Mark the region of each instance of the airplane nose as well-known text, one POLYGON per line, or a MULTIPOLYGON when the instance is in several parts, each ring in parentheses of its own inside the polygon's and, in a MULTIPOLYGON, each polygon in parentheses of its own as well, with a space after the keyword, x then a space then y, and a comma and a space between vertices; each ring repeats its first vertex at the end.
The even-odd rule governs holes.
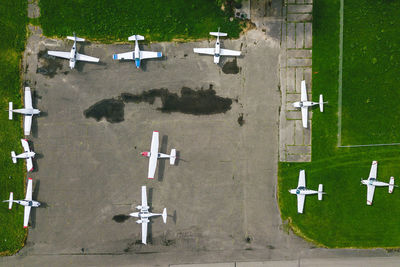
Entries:
POLYGON ((142 156, 147 157, 147 152, 142 152, 141 154, 142 156))

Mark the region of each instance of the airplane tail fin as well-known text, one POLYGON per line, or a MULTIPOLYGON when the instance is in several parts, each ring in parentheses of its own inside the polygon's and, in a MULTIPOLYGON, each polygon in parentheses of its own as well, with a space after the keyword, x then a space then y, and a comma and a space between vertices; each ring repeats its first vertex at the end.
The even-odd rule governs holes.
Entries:
POLYGON ((167 221, 167 211, 165 207, 162 214, 163 221, 165 225, 167 221))
POLYGON ((394 178, 393 175, 390 179, 388 192, 391 193, 393 192, 394 186, 394 178))
POLYGON ((67 39, 72 40, 78 42, 83 42, 86 40, 84 38, 80 38, 75 36, 67 36, 67 39))
POLYGON ((143 37, 145 36, 138 35, 133 35, 129 37, 128 38, 129 41, 132 41, 139 40, 137 41, 142 40, 146 39, 143 37))
POLYGON ((217 37, 222 36, 227 36, 227 33, 219 32, 219 30, 218 28, 218 32, 210 32, 210 35, 217 36, 217 37))
POLYGON ((323 103, 324 105, 323 99, 323 95, 321 94, 319 98, 319 102, 320 112, 323 112, 323 103))
POLYGON ((13 192, 10 192, 10 195, 9 200, 5 200, 2 202, 9 202, 9 210, 13 209, 12 208, 13 202, 13 192))
POLYGON ((174 165, 175 164, 176 156, 176 149, 171 149, 170 160, 170 165, 174 165))
POLYGON ((13 102, 9 102, 9 110, 8 108, 9 114, 9 120, 12 120, 13 118, 13 102))
POLYGON ((11 154, 12 160, 14 164, 18 162, 17 161, 15 151, 11 151, 11 154))
POLYGON ((323 191, 323 184, 319 184, 318 191, 318 200, 322 200, 324 192, 323 191))

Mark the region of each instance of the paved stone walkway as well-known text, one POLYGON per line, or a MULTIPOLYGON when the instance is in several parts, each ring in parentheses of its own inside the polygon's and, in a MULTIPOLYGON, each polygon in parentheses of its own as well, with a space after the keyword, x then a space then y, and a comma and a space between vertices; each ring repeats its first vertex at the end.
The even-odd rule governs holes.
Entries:
POLYGON ((312 0, 284 0, 283 16, 286 17, 286 21, 282 24, 280 65, 280 89, 282 93, 282 102, 280 115, 279 142, 279 161, 294 162, 302 162, 311 161, 311 113, 309 110, 309 128, 305 129, 302 127, 301 112, 293 108, 292 103, 300 100, 300 85, 302 80, 306 80, 307 90, 309 93, 309 99, 311 99, 311 83, 312 61, 312 0))

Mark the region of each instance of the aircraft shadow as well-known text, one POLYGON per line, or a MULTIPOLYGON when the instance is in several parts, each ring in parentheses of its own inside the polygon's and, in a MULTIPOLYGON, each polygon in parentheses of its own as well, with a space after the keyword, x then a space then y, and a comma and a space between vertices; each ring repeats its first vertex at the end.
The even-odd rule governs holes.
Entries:
MULTIPOLYGON (((165 168, 165 162, 168 160, 169 162, 169 159, 164 159, 160 159, 158 165, 158 181, 163 181, 163 179, 165 168)), ((160 149, 160 153, 163 153, 168 154, 167 149, 168 141, 168 137, 167 135, 163 135, 161 142, 160 149)))

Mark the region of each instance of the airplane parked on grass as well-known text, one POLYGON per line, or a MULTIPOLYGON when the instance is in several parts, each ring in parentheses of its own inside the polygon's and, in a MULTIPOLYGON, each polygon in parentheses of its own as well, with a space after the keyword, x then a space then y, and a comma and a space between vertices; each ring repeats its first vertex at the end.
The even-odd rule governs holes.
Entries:
POLYGON ((52 51, 48 51, 48 54, 54 56, 69 59, 69 65, 71 69, 74 69, 76 61, 98 62, 99 62, 99 58, 88 56, 83 54, 79 54, 76 50, 76 42, 83 42, 86 40, 75 36, 75 32, 73 36, 67 36, 67 39, 75 41, 74 42, 73 46, 70 52, 52 51))
POLYGON ((142 189, 142 193, 141 198, 142 202, 141 205, 140 205, 135 208, 141 211, 139 212, 135 212, 130 214, 131 217, 141 218, 135 222, 139 223, 137 224, 142 224, 142 243, 145 244, 147 243, 147 226, 150 221, 149 218, 155 216, 162 216, 164 224, 167 220, 167 212, 166 208, 163 209, 163 213, 162 214, 154 213, 149 212, 149 208, 147 201, 146 186, 142 186, 141 189, 142 189))
POLYGON ((297 203, 298 213, 303 213, 304 204, 306 195, 318 194, 318 200, 322 200, 322 195, 326 193, 324 192, 323 191, 323 185, 319 183, 318 191, 312 190, 306 188, 305 177, 305 170, 300 170, 298 183, 298 187, 295 189, 288 190, 292 194, 296 194, 297 196, 297 203))
POLYGON ((26 196, 24 200, 13 200, 13 192, 10 192, 10 196, 9 200, 5 200, 2 202, 9 202, 9 209, 11 210, 14 202, 23 206, 24 206, 24 225, 23 223, 24 228, 27 228, 31 209, 31 207, 38 207, 42 204, 40 202, 32 200, 32 178, 28 178, 28 182, 27 187, 26 196))
POLYGON ((157 131, 153 131, 151 146, 151 151, 149 152, 142 152, 141 155, 145 157, 149 157, 149 161, 148 176, 149 179, 153 179, 154 177, 157 164, 157 159, 160 158, 169 158, 170 160, 170 165, 174 165, 175 164, 176 154, 176 149, 171 149, 171 154, 169 155, 161 153, 158 153, 159 145, 159 132, 157 131))
POLYGON ((32 107, 32 99, 31 94, 30 87, 25 87, 25 95, 24 99, 25 103, 25 108, 21 109, 13 109, 13 103, 9 101, 9 110, 8 108, 9 116, 9 120, 13 120, 13 112, 23 114, 24 116, 24 134, 26 135, 30 135, 32 120, 33 115, 38 115, 41 111, 32 107))
POLYGON ((162 56, 162 52, 144 51, 140 51, 138 43, 139 40, 144 40, 144 36, 138 35, 134 35, 129 37, 128 38, 129 41, 135 41, 135 50, 130 52, 123 53, 117 54, 113 54, 113 59, 116 60, 135 60, 135 64, 138 69, 140 66, 141 60, 145 59, 156 58, 161 58, 162 56))
POLYGON ((383 187, 384 186, 388 186, 388 193, 392 193, 395 186, 394 183, 394 177, 391 177, 389 183, 387 183, 376 180, 377 174, 377 166, 378 162, 377 161, 373 161, 371 167, 369 177, 366 181, 361 179, 361 184, 367 185, 367 205, 372 205, 373 198, 374 194, 375 186, 383 187))
POLYGON ((25 152, 18 155, 16 155, 15 151, 12 151, 11 154, 12 160, 14 164, 17 163, 17 158, 26 159, 26 162, 27 172, 29 172, 33 170, 33 165, 32 158, 36 157, 35 156, 35 152, 31 151, 29 147, 28 141, 25 139, 21 139, 21 143, 23 147, 24 151, 25 152))
POLYGON ((307 128, 308 120, 308 107, 311 107, 315 105, 319 105, 321 113, 322 111, 323 113, 323 104, 328 102, 323 102, 323 95, 321 94, 319 98, 319 102, 317 102, 307 101, 307 95, 306 84, 304 80, 301 83, 301 100, 302 101, 293 103, 294 108, 301 108, 302 116, 302 123, 304 128, 307 128))
POLYGON ((220 58, 220 56, 240 56, 241 52, 240 51, 224 49, 220 48, 220 42, 219 37, 222 36, 227 36, 227 33, 223 33, 219 31, 221 29, 219 28, 218 27, 218 32, 210 32, 210 35, 217 36, 217 38, 216 43, 214 48, 195 48, 193 49, 194 53, 198 53, 202 54, 213 55, 214 57, 214 63, 218 65, 220 58))

